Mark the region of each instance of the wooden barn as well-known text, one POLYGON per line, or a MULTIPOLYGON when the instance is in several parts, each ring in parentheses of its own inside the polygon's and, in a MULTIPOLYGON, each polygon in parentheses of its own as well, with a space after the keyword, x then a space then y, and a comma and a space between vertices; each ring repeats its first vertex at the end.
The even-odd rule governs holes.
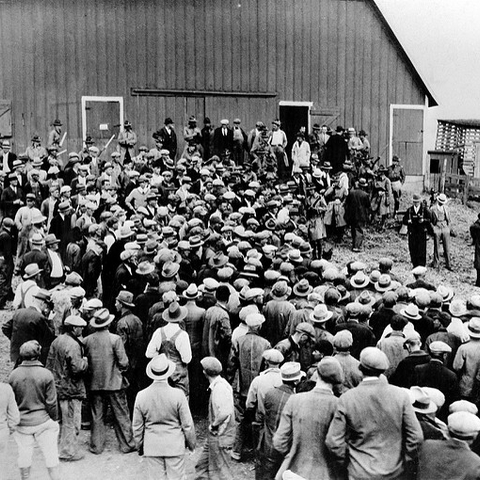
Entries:
POLYGON ((437 103, 373 0, 4 0, 0 5, 0 135, 12 139, 15 152, 23 151, 37 132, 44 140, 54 118, 61 119, 67 132, 66 149, 78 151, 86 134, 93 136, 100 147, 128 118, 139 136, 138 146, 153 144, 152 132, 162 126, 165 117, 173 117, 180 136, 189 115, 196 114, 201 128, 205 115, 217 126, 221 118, 241 118, 243 127, 249 131, 259 119, 268 125, 279 116, 289 137, 303 125, 310 131, 313 123, 325 123, 334 128, 338 124, 368 131, 373 154, 388 162, 393 154, 401 156, 409 175, 420 176, 425 172, 426 156, 423 139, 425 109, 437 103))

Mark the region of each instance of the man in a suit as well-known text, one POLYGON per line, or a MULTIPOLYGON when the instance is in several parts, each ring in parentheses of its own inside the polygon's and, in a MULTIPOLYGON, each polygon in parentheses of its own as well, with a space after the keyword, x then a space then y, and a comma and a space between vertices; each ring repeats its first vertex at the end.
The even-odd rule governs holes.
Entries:
POLYGON ((233 131, 229 126, 229 121, 226 119, 221 119, 221 126, 215 129, 214 134, 213 141, 214 149, 214 153, 221 158, 223 158, 226 150, 232 153, 234 142, 234 135, 233 131))
POLYGON ((428 347, 431 358, 429 362, 425 364, 421 364, 415 367, 414 372, 414 385, 422 387, 429 387, 438 389, 445 395, 445 404, 439 411, 437 415, 444 421, 448 413, 448 409, 449 405, 460 398, 459 384, 456 374, 445 366, 446 355, 452 351, 451 347, 443 341, 433 341, 428 347))
POLYGON ((279 425, 273 439, 273 443, 276 450, 286 456, 275 478, 281 478, 284 471, 289 470, 304 478, 316 478, 320 479, 339 478, 335 463, 325 445, 325 439, 328 428, 335 412, 339 400, 333 393, 332 386, 342 384, 344 377, 342 367, 336 358, 325 357, 318 363, 316 387, 311 391, 302 393, 289 397, 282 413, 279 425))
POLYGON ((23 193, 22 189, 18 185, 18 179, 16 173, 10 173, 8 177, 10 184, 8 187, 3 190, 1 198, 1 204, 4 216, 6 217, 15 218, 16 213, 19 208, 24 204, 23 200, 23 193))
POLYGON ((166 357, 165 353, 154 357, 147 366, 147 375, 154 381, 149 387, 139 392, 136 399, 133 415, 133 428, 134 438, 139 452, 145 456, 149 478, 159 478, 163 479, 178 478, 186 478, 185 463, 185 457, 186 449, 193 451, 196 443, 194 424, 186 398, 182 391, 169 385, 168 379, 175 370, 175 364, 166 357))
POLYGON ((10 143, 7 139, 2 142, 2 168, 3 172, 8 173, 13 170, 13 163, 15 159, 16 161, 17 156, 13 153, 11 152, 11 148, 10 143))
POLYGON ((174 124, 173 120, 169 116, 165 120, 164 125, 161 129, 153 134, 154 140, 161 140, 164 149, 169 150, 169 155, 171 159, 175 160, 177 152, 178 145, 177 144, 177 138, 176 133, 174 129, 174 124))
POLYGON ((346 467, 349 478, 400 478, 403 473, 408 479, 416 463, 417 452, 423 439, 423 433, 414 412, 409 395, 402 389, 389 384, 379 376, 389 367, 388 359, 382 351, 374 347, 367 347, 361 353, 359 367, 364 377, 359 385, 343 394, 339 400, 337 409, 327 434, 326 445, 338 462, 346 467), (381 456, 376 455, 379 451, 383 452, 381 456), (375 462, 370 461, 374 456, 375 462))

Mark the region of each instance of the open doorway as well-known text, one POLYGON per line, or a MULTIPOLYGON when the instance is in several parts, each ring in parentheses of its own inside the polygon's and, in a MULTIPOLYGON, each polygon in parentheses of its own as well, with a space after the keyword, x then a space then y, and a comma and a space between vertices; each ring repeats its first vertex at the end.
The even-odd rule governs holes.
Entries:
POLYGON ((286 150, 287 155, 291 160, 291 152, 293 145, 296 140, 296 135, 302 127, 305 131, 306 139, 310 130, 309 120, 311 119, 309 114, 312 103, 310 102, 280 102, 279 109, 279 114, 282 127, 286 134, 288 142, 286 150))

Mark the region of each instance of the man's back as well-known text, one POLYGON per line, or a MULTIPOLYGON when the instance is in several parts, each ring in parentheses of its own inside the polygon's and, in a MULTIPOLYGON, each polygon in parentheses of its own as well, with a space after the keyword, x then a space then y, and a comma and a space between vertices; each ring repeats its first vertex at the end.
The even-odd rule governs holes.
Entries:
POLYGON ((86 337, 84 341, 85 347, 85 352, 88 358, 90 375, 89 382, 90 390, 96 391, 101 390, 121 390, 123 378, 121 372, 125 370, 128 366, 128 359, 126 355, 122 340, 118 335, 111 334, 108 330, 103 330, 94 333, 86 337))
POLYGON ((417 480, 472 480, 480 478, 480 457, 471 451, 466 442, 455 439, 447 440, 427 440, 422 446, 420 452, 417 480))
POLYGON ((192 418, 185 395, 180 389, 173 388, 166 382, 154 382, 147 388, 139 392, 136 399, 133 426, 135 437, 140 438, 143 433, 143 427, 140 432, 141 419, 144 424, 144 454, 148 456, 172 456, 183 455, 185 451, 185 440, 191 448, 195 443, 195 432, 192 418))
POLYGON ((388 384, 384 379, 370 377, 362 381, 359 386, 348 391, 340 397, 337 411, 330 426, 326 442, 332 453, 340 459, 348 462, 347 466, 349 475, 354 478, 378 478, 397 475, 403 471, 405 460, 411 460, 423 438, 422 430, 412 408, 408 394, 399 388, 388 384))

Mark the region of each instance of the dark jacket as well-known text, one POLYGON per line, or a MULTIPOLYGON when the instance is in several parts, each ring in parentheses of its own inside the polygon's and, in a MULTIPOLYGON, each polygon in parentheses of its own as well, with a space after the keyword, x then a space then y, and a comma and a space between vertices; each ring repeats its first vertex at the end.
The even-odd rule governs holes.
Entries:
POLYGON ((414 382, 415 366, 425 364, 430 361, 430 357, 425 351, 420 350, 412 353, 400 362, 395 371, 390 378, 389 382, 400 387, 409 388, 415 384, 414 382))
POLYGON ((34 307, 22 308, 14 312, 12 318, 3 324, 2 331, 10 340, 10 359, 15 364, 19 358, 19 353, 21 345, 26 342, 32 340, 37 340, 40 344, 42 348, 40 359, 41 364, 45 364, 50 346, 55 337, 54 326, 48 319, 34 307))
POLYGON ((348 193, 345 204, 345 221, 350 225, 364 224, 368 223, 371 207, 369 195, 363 190, 359 188, 355 188, 348 193))
POLYGON ((46 365, 46 368, 52 372, 54 377, 59 400, 80 399, 85 399, 86 397, 84 378, 88 365, 87 359, 84 356, 84 347, 80 340, 68 333, 61 335, 54 340, 50 347, 46 365))

